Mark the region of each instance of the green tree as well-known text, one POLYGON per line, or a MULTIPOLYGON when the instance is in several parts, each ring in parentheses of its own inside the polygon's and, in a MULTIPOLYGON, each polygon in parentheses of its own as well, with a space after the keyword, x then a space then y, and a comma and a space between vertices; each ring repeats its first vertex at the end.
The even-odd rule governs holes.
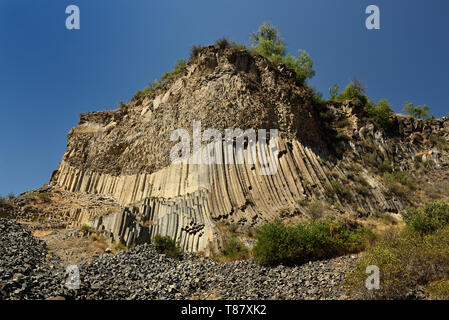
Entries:
POLYGON ((335 83, 331 88, 329 88, 330 99, 334 100, 335 99, 337 98, 339 89, 340 89, 338 85, 338 84, 335 83))
POLYGON ((369 103, 369 97, 365 94, 366 90, 362 83, 359 79, 355 78, 354 78, 337 97, 337 100, 340 101, 352 100, 357 101, 362 105, 365 106, 369 103))
POLYGON ((265 22, 259 27, 257 32, 252 33, 250 39, 253 47, 256 52, 274 60, 281 60, 286 54, 286 46, 283 39, 279 35, 278 29, 269 22, 265 22))
POLYGON ((284 63, 295 71, 297 80, 301 83, 305 83, 306 80, 311 78, 315 75, 315 71, 313 69, 313 61, 308 53, 304 50, 298 49, 298 58, 296 58, 291 55, 287 55, 284 59, 284 63))
POLYGON ((394 113, 391 104, 390 105, 386 99, 382 99, 374 106, 369 105, 368 110, 368 114, 373 120, 377 125, 383 128, 388 132, 392 131, 393 123, 391 117, 394 113))
POLYGON ((306 80, 311 78, 315 75, 315 71, 313 69, 313 61, 308 53, 303 50, 298 50, 298 57, 295 57, 287 53, 286 46, 284 40, 280 37, 278 29, 270 23, 264 22, 258 29, 258 31, 253 33, 250 38, 252 45, 253 51, 266 57, 276 63, 283 63, 295 71, 297 81, 302 84, 304 84, 306 80))
POLYGON ((422 105, 416 106, 413 103, 407 102, 404 104, 403 111, 404 111, 408 114, 414 117, 422 119, 429 119, 431 116, 430 112, 430 108, 426 105, 422 105))

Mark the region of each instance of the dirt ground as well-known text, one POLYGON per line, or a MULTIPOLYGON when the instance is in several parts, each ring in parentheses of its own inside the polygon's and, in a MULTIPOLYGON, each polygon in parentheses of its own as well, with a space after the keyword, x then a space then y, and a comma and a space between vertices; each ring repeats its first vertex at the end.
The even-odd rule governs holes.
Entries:
POLYGON ((43 229, 33 230, 34 223, 26 223, 21 223, 31 231, 33 235, 46 243, 49 254, 53 254, 60 258, 63 265, 65 266, 81 264, 91 260, 94 254, 103 254, 111 245, 104 237, 93 235, 87 235, 80 231, 79 228, 67 229, 43 229))

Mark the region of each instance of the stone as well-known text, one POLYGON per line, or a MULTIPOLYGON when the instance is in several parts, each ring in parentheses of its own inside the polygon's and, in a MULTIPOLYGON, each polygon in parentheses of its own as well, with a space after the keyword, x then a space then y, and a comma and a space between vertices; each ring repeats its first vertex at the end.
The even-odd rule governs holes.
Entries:
POLYGON ((15 273, 17 274, 14 274, 12 279, 14 282, 18 282, 24 278, 24 275, 20 273, 15 273))
POLYGON ((45 300, 52 301, 62 301, 66 300, 66 298, 62 296, 53 296, 55 297, 50 297, 45 299, 45 300))

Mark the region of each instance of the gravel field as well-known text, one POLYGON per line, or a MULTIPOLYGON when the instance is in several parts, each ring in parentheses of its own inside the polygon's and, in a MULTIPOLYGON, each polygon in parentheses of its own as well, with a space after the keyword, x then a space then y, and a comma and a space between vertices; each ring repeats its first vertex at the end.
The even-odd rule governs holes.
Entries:
POLYGON ((48 253, 44 242, 36 239, 17 222, 9 219, 0 219, 0 299, 165 299, 328 299, 340 299, 344 298, 339 285, 347 269, 355 262, 355 257, 346 256, 324 261, 317 261, 294 267, 279 266, 275 267, 264 267, 257 264, 251 259, 245 261, 227 262, 217 262, 188 253, 184 254, 181 260, 175 260, 164 255, 158 254, 152 245, 148 244, 138 246, 128 251, 114 255, 108 254, 95 255, 92 261, 79 265, 80 281, 79 290, 69 289, 64 286, 67 275, 60 259, 48 253))

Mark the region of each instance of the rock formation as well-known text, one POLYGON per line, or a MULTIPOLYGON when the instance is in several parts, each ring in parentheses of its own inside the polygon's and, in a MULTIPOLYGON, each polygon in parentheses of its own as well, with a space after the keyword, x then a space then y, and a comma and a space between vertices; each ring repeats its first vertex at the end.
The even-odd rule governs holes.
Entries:
POLYGON ((349 101, 342 103, 328 103, 323 107, 318 107, 310 89, 296 84, 294 72, 283 65, 274 64, 264 57, 240 50, 210 46, 203 49, 186 67, 184 72, 171 79, 151 96, 135 98, 117 110, 83 114, 78 125, 69 132, 67 149, 61 162, 51 178, 50 185, 59 192, 88 197, 110 197, 112 202, 108 210, 100 208, 94 209, 88 204, 66 210, 67 219, 74 224, 87 224, 128 245, 147 242, 157 234, 167 235, 179 241, 183 249, 189 251, 206 251, 220 244, 220 234, 216 223, 227 221, 245 226, 254 226, 273 219, 307 214, 307 203, 317 200, 328 202, 335 213, 350 212, 356 215, 367 215, 378 210, 397 212, 407 204, 407 200, 391 195, 378 173, 367 165, 364 158, 368 153, 373 155, 375 161, 389 161, 395 170, 406 170, 411 168, 417 155, 423 156, 422 160, 431 161, 435 169, 448 167, 447 151, 440 151, 429 142, 432 136, 449 139, 449 119, 420 120, 398 115, 394 116, 395 135, 390 136, 365 118, 361 107, 349 101), (273 175, 260 175, 261 163, 248 161, 249 153, 245 148, 245 164, 170 164, 170 150, 176 144, 169 138, 174 129, 185 128, 192 136, 194 121, 200 121, 203 129, 214 128, 222 132, 228 129, 279 129, 279 135, 277 155, 279 163, 277 172, 273 175), (349 119, 344 127, 336 126, 339 118, 349 119), (324 111, 332 114, 333 121, 326 121, 322 115, 324 111))

